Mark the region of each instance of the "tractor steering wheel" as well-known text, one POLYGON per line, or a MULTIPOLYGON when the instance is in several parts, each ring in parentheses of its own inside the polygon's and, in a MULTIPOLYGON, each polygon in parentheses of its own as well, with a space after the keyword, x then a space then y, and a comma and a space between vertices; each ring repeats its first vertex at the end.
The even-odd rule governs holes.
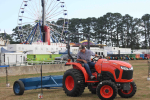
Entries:
POLYGON ((96 57, 92 58, 92 62, 97 61, 100 59, 100 56, 94 56, 96 57), (98 60, 96 59, 94 58, 98 58, 98 60))

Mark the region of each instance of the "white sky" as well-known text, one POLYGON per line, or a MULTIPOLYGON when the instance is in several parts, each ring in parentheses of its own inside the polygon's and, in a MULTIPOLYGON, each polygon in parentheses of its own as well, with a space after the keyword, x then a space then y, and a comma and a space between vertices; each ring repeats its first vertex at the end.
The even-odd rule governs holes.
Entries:
MULTIPOLYGON (((140 18, 145 14, 150 13, 150 0, 65 0, 66 6, 67 6, 68 14, 68 18, 81 18, 94 17, 98 18, 98 17, 102 16, 108 12, 112 12, 113 13, 117 12, 122 14, 123 15, 128 14, 134 17, 135 18, 140 18)), ((23 1, 24 0, 0 0, 0 33, 6 31, 6 33, 10 34, 12 33, 12 29, 16 27, 17 25, 18 15, 20 7, 23 1)))

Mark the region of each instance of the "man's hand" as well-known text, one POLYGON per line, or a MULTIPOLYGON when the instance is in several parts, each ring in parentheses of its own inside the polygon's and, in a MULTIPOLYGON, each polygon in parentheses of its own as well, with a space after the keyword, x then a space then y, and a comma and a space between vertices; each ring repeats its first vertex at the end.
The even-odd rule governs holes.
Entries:
POLYGON ((85 63, 87 63, 87 61, 82 59, 77 59, 77 61, 81 61, 85 63))
POLYGON ((82 61, 85 63, 87 63, 87 61, 85 60, 82 61))
POLYGON ((99 57, 96 53, 95 56, 95 57, 99 57))

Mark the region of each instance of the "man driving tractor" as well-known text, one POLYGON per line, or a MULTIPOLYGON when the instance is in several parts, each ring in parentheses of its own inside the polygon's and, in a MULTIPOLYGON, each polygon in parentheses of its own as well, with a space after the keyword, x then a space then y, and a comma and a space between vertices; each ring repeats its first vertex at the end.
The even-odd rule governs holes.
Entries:
POLYGON ((81 61, 84 62, 84 66, 87 72, 90 77, 90 79, 93 79, 91 80, 95 79, 95 76, 92 75, 90 68, 91 68, 95 67, 95 63, 93 62, 91 62, 91 56, 97 56, 99 55, 95 54, 90 50, 84 49, 86 48, 82 45, 79 46, 79 51, 77 55, 77 61, 81 61))

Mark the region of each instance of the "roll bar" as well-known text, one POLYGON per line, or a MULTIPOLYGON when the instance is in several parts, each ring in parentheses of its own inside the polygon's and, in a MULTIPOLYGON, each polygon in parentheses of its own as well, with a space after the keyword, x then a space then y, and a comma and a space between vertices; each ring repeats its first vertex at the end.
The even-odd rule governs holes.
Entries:
POLYGON ((72 33, 68 35, 68 39, 67 40, 68 42, 66 47, 68 50, 68 54, 69 56, 72 60, 74 63, 74 58, 71 56, 70 51, 70 36, 73 35, 85 35, 88 39, 88 47, 87 47, 90 51, 90 35, 86 33, 72 33))

